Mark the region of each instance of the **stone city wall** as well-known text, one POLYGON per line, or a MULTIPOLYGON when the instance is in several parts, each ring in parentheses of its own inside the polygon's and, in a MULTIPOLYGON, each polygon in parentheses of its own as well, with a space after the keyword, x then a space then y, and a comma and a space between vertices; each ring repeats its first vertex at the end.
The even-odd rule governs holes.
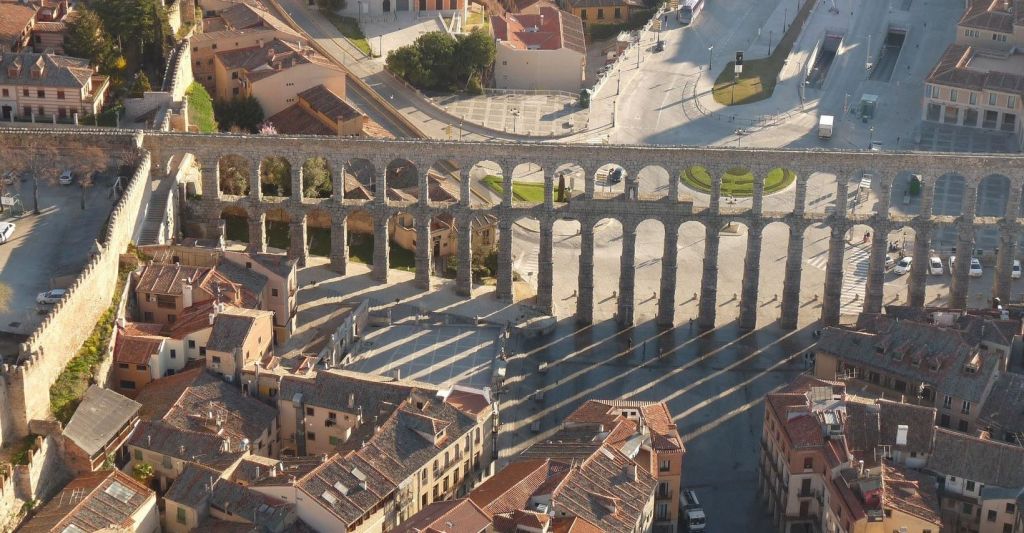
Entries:
MULTIPOLYGON (((84 341, 91 333, 98 318, 109 307, 117 279, 119 256, 130 242, 142 196, 149 179, 149 155, 143 151, 139 164, 123 194, 113 208, 103 235, 98 236, 100 251, 92 257, 69 288, 67 296, 53 307, 39 326, 21 346, 21 361, 15 365, 3 365, 0 370, 7 391, 0 400, 0 424, 4 444, 29 434, 30 421, 47 419, 50 415, 50 388, 69 360, 74 357, 84 341)), ((55 131, 31 132, 37 138, 60 145, 75 137, 85 137, 116 154, 127 148, 141 146, 141 133, 111 130, 92 130, 87 132, 55 131)), ((24 130, 0 130, 0 145, 10 136, 26 134, 24 130)))

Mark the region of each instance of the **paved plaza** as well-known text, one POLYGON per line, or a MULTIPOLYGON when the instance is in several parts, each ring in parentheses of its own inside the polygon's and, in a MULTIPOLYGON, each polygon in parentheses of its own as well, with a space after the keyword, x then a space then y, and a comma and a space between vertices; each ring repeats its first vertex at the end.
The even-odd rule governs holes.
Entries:
MULTIPOLYGON (((448 113, 465 121, 474 123, 498 131, 537 136, 559 136, 584 130, 587 126, 589 111, 577 106, 578 96, 563 94, 514 94, 510 93, 473 96, 459 94, 433 97, 434 103, 445 109, 448 113)), ((461 128, 453 128, 453 139, 459 139, 462 133, 461 128)))

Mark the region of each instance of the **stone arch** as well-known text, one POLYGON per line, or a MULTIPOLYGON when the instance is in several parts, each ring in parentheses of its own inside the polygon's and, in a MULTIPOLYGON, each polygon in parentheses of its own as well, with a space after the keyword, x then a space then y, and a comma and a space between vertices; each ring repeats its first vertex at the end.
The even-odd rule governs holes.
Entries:
POLYGON ((233 154, 228 154, 219 158, 218 163, 219 176, 218 181, 218 186, 221 193, 225 195, 246 196, 250 193, 251 173, 251 164, 250 160, 239 155, 233 154))
MULTIPOLYGON (((512 227, 514 235, 512 237, 513 280, 528 285, 534 294, 538 294, 540 270, 540 247, 537 238, 540 231, 540 226, 543 222, 534 216, 524 214, 515 220, 512 227)), ((499 238, 508 238, 503 235, 499 238)))
POLYGON ((963 212, 963 200, 967 187, 967 183, 965 177, 960 174, 951 172, 935 177, 935 188, 932 207, 933 215, 940 216, 960 216, 963 212))
POLYGON ((623 224, 616 218, 607 216, 596 221, 592 226, 594 234, 594 292, 593 296, 595 321, 612 318, 618 305, 623 236, 623 224))
POLYGON ((308 198, 321 199, 330 198, 333 193, 334 170, 327 158, 320 156, 308 157, 303 163, 302 168, 302 198, 308 198))
POLYGON ((317 208, 311 210, 307 213, 306 220, 307 229, 306 234, 307 241, 306 246, 309 254, 324 257, 331 257, 332 248, 332 215, 326 210, 317 208))
POLYGON ((489 160, 482 160, 473 164, 465 175, 465 178, 471 180, 471 184, 480 184, 479 189, 484 189, 479 193, 487 199, 481 199, 478 194, 473 194, 469 205, 476 207, 499 204, 504 196, 504 182, 505 170, 500 163, 489 160))
POLYGON ((585 194, 586 171, 582 167, 574 163, 564 163, 556 166, 550 180, 551 186, 551 194, 552 202, 556 204, 564 204, 568 202, 572 196, 585 194))
POLYGON ((260 188, 262 196, 289 197, 292 195, 292 174, 293 170, 290 161, 286 158, 282 156, 267 156, 261 160, 259 173, 260 179, 260 188))
POLYGON ((345 227, 347 232, 346 241, 349 248, 349 257, 352 262, 362 263, 369 266, 373 266, 374 232, 374 219, 371 213, 364 209, 354 209, 346 214, 346 222, 345 227))
POLYGON ((631 178, 627 170, 621 165, 614 163, 605 163, 598 167, 594 172, 592 178, 595 184, 595 198, 608 199, 621 196, 626 192, 627 179, 631 178))
POLYGON ((265 211, 265 228, 266 242, 268 247, 275 248, 284 251, 289 251, 291 244, 291 238, 290 225, 292 218, 288 211, 282 208, 274 208, 265 211))
POLYGON ((384 183, 386 190, 389 199, 406 198, 419 199, 420 193, 420 174, 416 165, 408 159, 400 158, 396 158, 388 163, 385 170, 384 183))
MULTIPOLYGON (((552 244, 553 278, 552 305, 556 316, 569 316, 575 313, 580 290, 579 281, 580 252, 581 244, 581 221, 574 218, 557 218, 552 223, 552 244)), ((578 180, 582 182, 582 176, 578 180)))
POLYGON ((828 213, 833 211, 837 204, 838 180, 845 177, 834 173, 816 171, 809 174, 805 179, 804 208, 806 213, 828 213))
POLYGON ((889 215, 915 216, 921 213, 921 208, 924 203, 926 191, 925 180, 930 179, 919 169, 903 169, 896 172, 893 177, 890 188, 890 194, 889 215))
POLYGON ((665 167, 658 165, 648 165, 641 168, 637 174, 636 179, 639 189, 639 197, 644 200, 661 200, 670 196, 672 189, 672 180, 671 173, 665 167))
POLYGON ((677 261, 676 304, 678 310, 676 314, 677 320, 682 321, 696 320, 699 310, 699 306, 705 250, 705 244, 707 233, 706 227, 703 222, 690 220, 680 224, 678 228, 677 261))
POLYGON ((648 218, 639 222, 635 228, 635 251, 632 265, 634 273, 634 322, 639 323, 657 317, 662 286, 665 233, 665 223, 655 218, 648 218))
POLYGON ((779 317, 778 313, 781 309, 785 281, 784 276, 786 264, 788 257, 788 248, 791 230, 789 225, 780 221, 774 221, 764 226, 762 230, 762 243, 759 267, 759 295, 757 307, 759 313, 767 319, 758 323, 766 323, 768 317, 774 319, 779 317))
POLYGON ((462 186, 459 167, 447 160, 437 160, 427 169, 428 189, 428 194, 431 202, 443 205, 459 203, 461 199, 462 186))
POLYGON ((227 205, 221 210, 220 219, 224 220, 225 224, 225 240, 230 241, 250 243, 249 228, 249 214, 245 208, 238 205, 227 205))
POLYGON ((371 200, 375 197, 376 185, 376 168, 371 160, 360 158, 354 158, 345 162, 342 169, 343 199, 348 200, 371 200))
POLYGON ((545 203, 545 193, 546 183, 544 166, 533 162, 525 162, 515 165, 512 169, 512 202, 517 203, 538 205, 545 203))
POLYGON ((990 174, 983 177, 979 182, 977 188, 977 197, 975 207, 976 217, 1004 217, 1012 208, 1008 204, 1012 184, 1010 178, 1001 174, 990 174))
POLYGON ((387 219, 389 246, 389 268, 415 272, 416 262, 416 249, 419 237, 418 230, 419 222, 411 211, 396 211, 387 219))

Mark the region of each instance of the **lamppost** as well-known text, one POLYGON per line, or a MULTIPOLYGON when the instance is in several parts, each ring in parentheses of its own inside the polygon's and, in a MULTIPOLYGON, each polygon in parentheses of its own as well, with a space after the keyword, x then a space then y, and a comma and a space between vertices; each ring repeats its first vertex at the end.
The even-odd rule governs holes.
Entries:
POLYGON ((769 31, 768 54, 769 56, 771 55, 771 51, 772 41, 773 32, 774 31, 770 30, 769 31))
POLYGON ((459 125, 460 131, 459 129, 460 135, 459 137, 460 143, 463 139, 463 134, 464 118, 461 118, 460 121, 459 125))
POLYGON ((870 149, 873 143, 873 136, 874 128, 873 126, 869 128, 869 149, 870 149))
POLYGON ((783 28, 782 28, 784 33, 786 30, 786 26, 788 22, 788 7, 784 8, 783 28))
POLYGON ((519 115, 519 109, 517 108, 513 108, 512 107, 511 112, 513 119, 513 133, 516 133, 516 126, 517 118, 519 115))
POLYGON ((708 69, 709 75, 711 72, 712 64, 713 50, 714 46, 712 45, 708 47, 709 54, 708 69))

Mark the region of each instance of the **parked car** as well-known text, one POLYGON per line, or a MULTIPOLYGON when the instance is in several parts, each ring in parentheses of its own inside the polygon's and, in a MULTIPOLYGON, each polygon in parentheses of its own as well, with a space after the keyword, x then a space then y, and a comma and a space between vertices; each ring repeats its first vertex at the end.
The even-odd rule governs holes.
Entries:
POLYGON ((912 257, 904 257, 897 263, 894 269, 894 273, 898 275, 902 275, 910 272, 912 261, 912 257))
POLYGON ((71 170, 64 170, 59 177, 59 185, 71 185, 74 179, 73 174, 71 170))
POLYGON ((934 256, 929 259, 929 274, 934 275, 940 275, 944 274, 944 270, 942 262, 940 258, 936 256, 934 256))
POLYGON ((607 181, 613 184, 618 183, 622 180, 623 170, 621 167, 616 167, 608 174, 607 181))
POLYGON ((703 532, 706 528, 706 516, 701 504, 693 490, 684 490, 679 503, 684 526, 687 532, 703 532))
POLYGON ((15 231, 16 227, 14 223, 0 223, 0 243, 5 243, 9 241, 12 237, 15 231))
POLYGON ((38 304, 53 304, 63 299, 67 292, 66 289, 51 289, 51 290, 38 294, 36 299, 38 304))
POLYGON ((969 273, 968 275, 971 277, 982 277, 983 273, 982 265, 978 259, 972 257, 970 262, 969 273))
POLYGON ((1022 274, 1021 268, 1021 264, 1019 260, 1014 260, 1011 273, 1011 279, 1020 279, 1022 274))
POLYGON ((955 255, 951 255, 948 259, 948 271, 950 275, 953 275, 955 266, 956 257, 955 255))
POLYGON ((894 267, 896 263, 896 262, 895 258, 890 255, 886 255, 885 259, 884 270, 888 270, 894 267))

